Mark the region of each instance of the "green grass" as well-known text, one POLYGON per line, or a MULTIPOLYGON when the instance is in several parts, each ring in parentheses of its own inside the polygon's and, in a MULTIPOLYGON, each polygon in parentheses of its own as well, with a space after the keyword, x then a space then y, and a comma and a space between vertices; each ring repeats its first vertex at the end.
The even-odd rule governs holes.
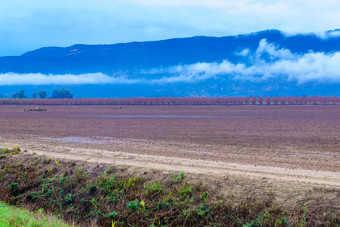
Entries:
POLYGON ((27 210, 17 208, 9 206, 6 204, 2 202, 0 202, 0 227, 23 227, 41 227, 45 226, 60 227, 66 227, 71 226, 66 224, 54 217, 42 214, 42 212, 39 212, 33 213, 27 210))

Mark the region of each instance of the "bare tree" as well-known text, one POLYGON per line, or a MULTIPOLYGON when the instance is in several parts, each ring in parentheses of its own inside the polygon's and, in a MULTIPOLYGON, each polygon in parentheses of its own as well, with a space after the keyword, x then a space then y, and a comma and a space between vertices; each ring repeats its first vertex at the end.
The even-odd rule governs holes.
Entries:
POLYGON ((263 104, 264 100, 264 97, 263 96, 259 96, 258 102, 261 104, 263 104))
POLYGON ((257 99, 254 95, 251 99, 251 103, 254 104, 258 103, 257 102, 257 99))

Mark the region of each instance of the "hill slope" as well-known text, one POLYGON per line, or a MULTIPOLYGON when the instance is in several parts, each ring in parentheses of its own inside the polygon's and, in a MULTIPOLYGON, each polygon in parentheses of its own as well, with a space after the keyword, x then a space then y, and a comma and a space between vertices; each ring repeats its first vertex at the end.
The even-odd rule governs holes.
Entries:
MULTIPOLYGON (((33 73, 52 74, 86 74, 101 73, 93 76, 91 82, 79 82, 79 78, 65 82, 53 81, 43 84, 31 83, 37 86, 41 85, 48 90, 57 87, 68 87, 76 91, 75 96, 80 97, 173 96, 211 96, 246 95, 340 95, 340 72, 336 66, 340 59, 340 30, 328 31, 321 37, 314 34, 300 34, 288 36, 277 30, 269 30, 244 35, 220 37, 200 37, 182 38, 157 41, 124 43, 108 45, 75 45, 68 47, 45 47, 16 56, 0 57, 0 74, 12 73, 21 74, 33 73)), ((27 87, 30 82, 15 84, 2 81, 0 76, 0 85, 11 85, 11 90, 15 89, 12 85, 19 85, 18 90, 24 86, 29 92, 33 91, 31 86, 27 87)), ((5 86, 3 94, 8 96, 9 88, 5 86)), ((17 81, 22 82, 21 77, 17 81)))
POLYGON ((227 59, 232 62, 237 62, 242 60, 239 56, 235 56, 235 52, 240 51, 246 48, 254 50, 258 47, 260 40, 265 39, 270 43, 274 43, 280 47, 289 49, 294 53, 305 53, 309 51, 320 52, 340 51, 340 37, 323 39, 313 34, 286 36, 278 30, 268 30, 264 31, 245 35, 221 37, 196 37, 164 40, 160 41, 126 43, 109 45, 81 45, 79 44, 68 47, 46 47, 25 53, 21 56, 0 58, 0 73, 10 72, 25 73, 50 73, 54 74, 73 73, 87 73, 96 72, 111 73, 117 71, 131 72, 137 69, 147 69, 157 67, 163 67, 181 64, 192 64, 198 62, 218 62, 227 59))

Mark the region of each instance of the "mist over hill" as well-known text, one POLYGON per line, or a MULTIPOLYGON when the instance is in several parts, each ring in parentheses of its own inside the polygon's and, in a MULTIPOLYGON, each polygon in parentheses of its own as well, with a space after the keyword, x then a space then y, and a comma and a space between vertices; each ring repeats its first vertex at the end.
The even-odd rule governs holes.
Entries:
POLYGON ((144 96, 148 97, 171 96, 225 96, 258 95, 340 95, 340 30, 327 31, 323 34, 306 34, 288 35, 276 30, 268 30, 254 33, 235 36, 217 37, 196 37, 173 39, 158 41, 124 43, 108 45, 85 45, 79 44, 68 47, 46 47, 31 51, 19 56, 0 57, 0 95, 8 96, 14 89, 26 89, 28 93, 43 88, 49 91, 55 88, 67 87, 73 91, 76 97, 121 97, 144 96))

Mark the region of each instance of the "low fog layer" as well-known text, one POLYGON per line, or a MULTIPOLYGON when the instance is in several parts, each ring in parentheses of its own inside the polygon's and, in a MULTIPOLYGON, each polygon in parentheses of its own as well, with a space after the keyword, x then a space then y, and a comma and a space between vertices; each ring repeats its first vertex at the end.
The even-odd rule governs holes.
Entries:
POLYGON ((340 69, 339 65, 340 59, 340 52, 327 53, 321 52, 311 52, 304 54, 295 54, 287 49, 281 49, 263 39, 259 43, 258 48, 253 52, 247 49, 234 54, 244 57, 244 63, 234 64, 227 60, 218 63, 216 62, 211 63, 201 62, 189 65, 179 65, 164 69, 150 69, 145 71, 151 74, 169 75, 154 79, 145 77, 136 79, 125 75, 108 75, 101 73, 95 73, 75 75, 71 74, 61 75, 48 75, 36 73, 32 74, 20 74, 12 73, 0 74, 0 85, 70 85, 93 84, 148 84, 187 83, 193 83, 210 79, 219 79, 227 76, 238 81, 242 81, 262 82, 271 79, 277 79, 301 83, 310 82, 333 83, 340 83, 340 69))
POLYGON ((273 44, 269 43, 264 39, 260 41, 259 46, 253 54, 247 49, 235 54, 242 55, 249 64, 240 63, 234 64, 226 60, 221 63, 198 63, 190 65, 176 66, 168 70, 173 74, 179 74, 179 76, 170 78, 164 80, 168 82, 178 82, 183 81, 192 82, 225 75, 232 75, 235 80, 262 81, 277 77, 285 79, 289 81, 296 81, 299 83, 314 81, 325 83, 340 83, 340 69, 339 65, 340 59, 340 52, 329 53, 317 52, 312 52, 300 55, 294 54, 289 49, 280 49, 273 44))

